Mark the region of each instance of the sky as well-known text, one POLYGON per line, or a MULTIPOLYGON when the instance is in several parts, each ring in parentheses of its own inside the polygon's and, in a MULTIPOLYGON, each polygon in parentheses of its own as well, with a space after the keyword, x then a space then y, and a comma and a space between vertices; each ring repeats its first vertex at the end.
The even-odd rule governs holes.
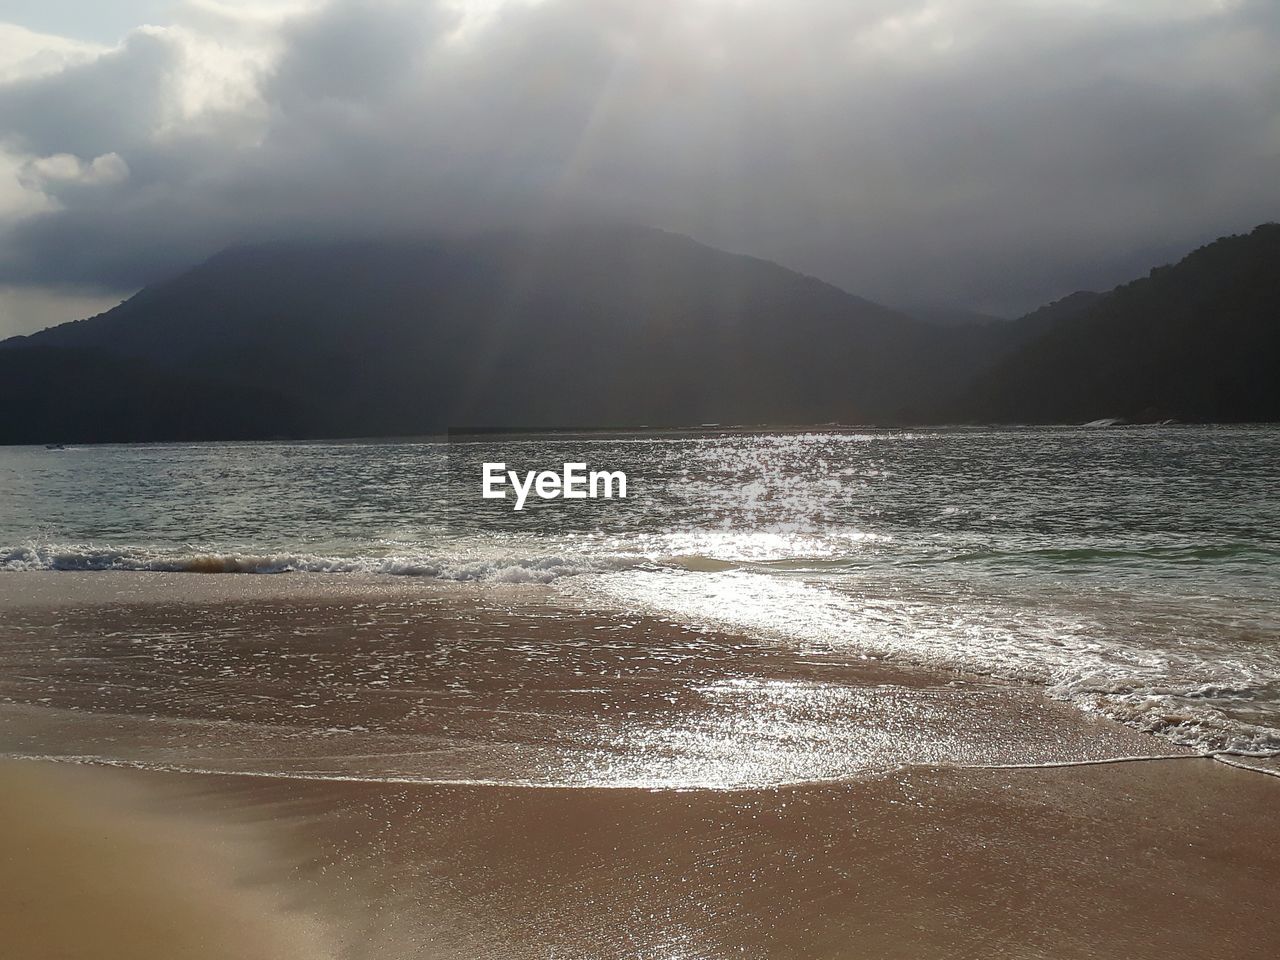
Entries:
POLYGON ((624 219, 683 233, 715 246, 771 259, 887 304, 945 304, 1010 316, 1080 288, 1107 289, 1214 238, 1280 218, 1280 3, 1270 0, 226 0, 0 0, 0 337, 95 313, 235 242, 295 237, 460 232, 577 216, 624 219))

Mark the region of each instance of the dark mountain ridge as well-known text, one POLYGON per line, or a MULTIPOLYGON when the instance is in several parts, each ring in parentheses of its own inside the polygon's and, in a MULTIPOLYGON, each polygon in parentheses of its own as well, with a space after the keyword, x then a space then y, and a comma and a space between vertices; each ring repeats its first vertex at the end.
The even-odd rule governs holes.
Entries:
POLYGON ((1113 417, 1146 422, 1164 420, 1240 422, 1280 420, 1280 224, 1263 224, 1248 234, 1226 237, 1195 250, 1176 265, 1157 267, 1146 276, 1103 295, 1074 295, 1019 321, 1044 323, 1043 331, 978 375, 974 384, 955 404, 970 418, 1002 422, 1083 422, 1113 417), (1056 310, 1059 316, 1044 317, 1044 310, 1056 310))
POLYGON ((716 250, 683 237, 644 228, 584 227, 540 233, 333 243, 277 243, 233 248, 103 314, 0 343, 0 383, 7 416, 0 425, 0 442, 382 436, 434 433, 451 426, 680 426, 705 422, 762 424, 1076 420, 1167 411, 1180 418, 1274 419, 1275 385, 1263 386, 1259 367, 1274 357, 1276 270, 1274 226, 1209 246, 1180 263, 1106 295, 1078 293, 1014 321, 947 328, 913 319, 769 262, 716 250), (1211 357, 1215 383, 1241 369, 1247 381, 1228 404, 1222 386, 1180 404, 1156 386, 1183 382, 1197 355, 1211 357))
POLYGON ((173 280, 150 287, 108 313, 7 342, 0 363, 13 364, 29 348, 92 350, 140 369, 220 385, 208 401, 252 388, 280 396, 260 412, 261 436, 404 435, 439 431, 452 424, 654 426, 704 422, 797 423, 842 420, 861 423, 917 416, 965 381, 988 350, 977 337, 951 336, 827 284, 761 260, 724 253, 675 235, 638 228, 583 228, 533 236, 509 234, 446 240, 267 245, 230 249, 173 280))

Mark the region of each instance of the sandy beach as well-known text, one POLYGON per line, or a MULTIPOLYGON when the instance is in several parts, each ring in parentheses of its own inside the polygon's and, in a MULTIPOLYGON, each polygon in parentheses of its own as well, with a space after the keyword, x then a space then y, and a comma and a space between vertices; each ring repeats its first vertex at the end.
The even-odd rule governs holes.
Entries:
POLYGON ((64 957, 708 957, 1271 957, 1280 938, 1280 779, 1229 767, 1014 685, 872 661, 849 664, 616 612, 569 611, 528 590, 441 589, 398 578, 223 577, 174 574, 50 574, 7 577, 0 740, 9 759, 0 766, 0 936, 24 960, 64 957), (391 636, 405 660, 397 665, 373 639, 391 636))
POLYGON ((15 957, 510 957, 1100 957, 1271 957, 1280 938, 1280 842, 1274 818, 1277 783, 1205 760, 1179 760, 1050 770, 986 771, 913 770, 873 781, 741 792, 409 787, 108 771, 18 762, 4 764, 0 932, 15 957))

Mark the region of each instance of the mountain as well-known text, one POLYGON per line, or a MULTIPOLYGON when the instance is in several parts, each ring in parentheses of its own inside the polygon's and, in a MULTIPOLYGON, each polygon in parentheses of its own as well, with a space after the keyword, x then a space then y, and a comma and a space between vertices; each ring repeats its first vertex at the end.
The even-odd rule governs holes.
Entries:
POLYGON ((724 253, 684 237, 649 229, 595 226, 546 232, 387 242, 272 244, 232 248, 172 280, 149 287, 108 313, 0 343, 0 382, 27 366, 38 347, 40 367, 57 389, 41 391, 39 427, 10 422, 0 432, 0 441, 186 438, 196 426, 208 437, 405 435, 439 431, 449 426, 621 426, 725 423, 900 422, 919 418, 970 379, 992 353, 984 337, 937 329, 767 261, 724 253), (104 427, 105 406, 178 403, 169 420, 126 419, 104 427), (75 385, 93 356, 104 364, 91 389, 75 385), (252 396, 257 418, 245 424, 242 407, 252 396), (190 383, 190 396, 178 400, 180 383, 190 383))
POLYGON ((440 432, 449 427, 608 427, 810 423, 1077 422, 1114 417, 1136 420, 1280 420, 1280 378, 1275 377, 1280 313, 1280 225, 1264 225, 1246 236, 1224 238, 1105 295, 1080 291, 1013 321, 942 326, 906 316, 767 261, 727 253, 663 231, 617 226, 395 241, 266 244, 228 249, 174 279, 153 285, 107 313, 0 343, 0 401, 17 415, 0 419, 0 443, 391 436, 440 432))
POLYGON ((1195 251, 1175 265, 1156 268, 1147 276, 1102 295, 1076 294, 1015 323, 1041 323, 1043 330, 1006 355, 978 377, 954 404, 969 419, 1002 422, 1081 422, 1112 417, 1140 421, 1280 421, 1280 224, 1263 224, 1247 235, 1225 237, 1195 251))
POLYGON ((1096 305, 1103 295, 1090 291, 1077 291, 1040 307, 1008 324, 1007 332, 1020 343, 1025 343, 1045 334, 1052 328, 1070 323, 1083 316, 1096 305))
POLYGON ((89 442, 125 442, 143 439, 191 441, 216 437, 222 439, 251 439, 263 437, 261 411, 272 410, 271 420, 285 435, 296 432, 298 421, 288 399, 268 389, 250 386, 230 391, 221 384, 157 370, 101 351, 36 346, 0 351, 0 408, 21 413, 0 421, 0 443, 89 442))

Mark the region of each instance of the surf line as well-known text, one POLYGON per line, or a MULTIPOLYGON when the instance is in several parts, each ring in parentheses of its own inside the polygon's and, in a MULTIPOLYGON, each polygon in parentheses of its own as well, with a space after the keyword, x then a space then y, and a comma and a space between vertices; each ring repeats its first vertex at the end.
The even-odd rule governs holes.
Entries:
POLYGON ((1223 750, 1178 754, 1141 755, 1088 759, 1071 761, 1051 761, 999 764, 965 764, 964 769, 1049 769, 1125 763, 1209 759, 1242 770, 1280 779, 1280 771, 1256 767, 1229 758, 1275 759, 1280 756, 1280 751, 1260 751, 1223 750))

